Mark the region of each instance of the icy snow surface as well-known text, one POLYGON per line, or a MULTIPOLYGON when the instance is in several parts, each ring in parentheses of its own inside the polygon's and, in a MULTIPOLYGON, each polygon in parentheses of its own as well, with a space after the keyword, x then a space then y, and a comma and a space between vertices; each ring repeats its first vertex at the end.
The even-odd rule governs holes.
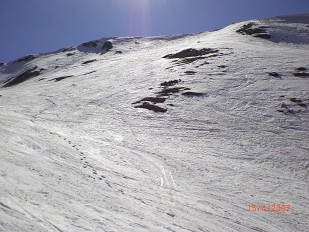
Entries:
POLYGON ((237 23, 217 31, 184 36, 141 38, 109 38, 113 48, 102 48, 107 38, 52 53, 31 56, 0 66, 0 200, 0 231, 232 231, 309 231, 309 183, 308 178, 309 158, 309 35, 309 14, 237 23), (235 32, 249 23, 264 29, 272 36, 269 40, 235 32), (248 206, 253 204, 257 206, 279 204, 290 205, 288 212, 249 211, 248 206), (162 58, 191 48, 211 52, 182 58, 162 58), (137 107, 146 105, 166 110, 162 113, 137 107), (160 86, 172 80, 173 86, 160 86), (153 98, 162 101, 162 97, 164 102, 153 103, 153 98))

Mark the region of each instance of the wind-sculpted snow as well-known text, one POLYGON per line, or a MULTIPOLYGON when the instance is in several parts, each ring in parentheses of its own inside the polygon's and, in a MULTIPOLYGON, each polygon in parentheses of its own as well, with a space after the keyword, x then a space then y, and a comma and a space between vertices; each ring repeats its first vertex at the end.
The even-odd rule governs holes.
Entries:
MULTIPOLYGON (((215 32, 169 37, 139 38, 109 38, 113 48, 107 51, 102 48, 106 38, 90 43, 28 58, 16 63, 12 62, 0 66, 0 83, 2 87, 19 76, 23 81, 0 89, 0 231, 219 231, 304 231, 308 231, 309 197, 309 159, 309 79, 306 75, 309 69, 308 43, 296 43, 274 42, 273 30, 284 36, 293 27, 294 38, 299 37, 294 31, 307 31, 305 24, 300 23, 298 18, 297 23, 277 20, 250 20, 267 26, 272 39, 267 40, 235 32, 250 22, 237 23, 215 32), (39 71, 40 75, 21 78, 28 70, 39 71)), ((305 14, 303 20, 309 20, 305 14)))

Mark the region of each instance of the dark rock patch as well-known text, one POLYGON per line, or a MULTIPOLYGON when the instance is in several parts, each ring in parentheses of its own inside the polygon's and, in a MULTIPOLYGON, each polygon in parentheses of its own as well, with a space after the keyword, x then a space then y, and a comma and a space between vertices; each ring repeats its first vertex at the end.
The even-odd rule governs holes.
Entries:
POLYGON ((0 66, 3 66, 4 64, 5 63, 0 63, 0 66))
POLYGON ((197 57, 193 58, 188 58, 178 61, 174 61, 178 64, 189 64, 194 62, 198 60, 206 59, 208 57, 197 57))
POLYGON ((74 53, 68 53, 66 54, 69 58, 69 56, 72 56, 76 54, 74 53))
MULTIPOLYGON (((181 60, 179 60, 173 61, 177 64, 180 65, 185 64, 189 64, 199 60, 201 60, 209 58, 218 57, 226 54, 218 53, 216 54, 212 54, 208 56, 195 57, 191 58, 185 58, 181 60)), ((207 62, 203 63, 206 64, 210 64, 207 62)), ((200 65, 201 66, 204 64, 200 65)))
POLYGON ((186 91, 188 92, 183 92, 182 95, 184 96, 191 97, 195 97, 193 96, 199 97, 205 95, 202 93, 196 92, 186 91))
POLYGON ((290 101, 298 103, 302 102, 302 100, 300 99, 294 98, 290 98, 290 101))
POLYGON ((143 102, 151 102, 155 104, 158 103, 164 103, 166 100, 166 98, 158 97, 146 97, 142 99, 141 100, 134 103, 132 104, 135 104, 143 102))
POLYGON ((167 213, 167 215, 171 217, 175 217, 175 215, 171 213, 167 213))
POLYGON ((177 80, 176 79, 174 80, 166 81, 161 83, 160 86, 165 86, 165 87, 169 86, 173 86, 179 83, 180 81, 181 83, 181 79, 177 80))
POLYGON ((307 106, 303 101, 303 100, 295 98, 290 98, 290 102, 291 101, 302 107, 307 107, 307 106))
POLYGON ((135 108, 142 108, 154 111, 155 112, 166 112, 167 110, 167 109, 160 107, 156 105, 149 104, 148 102, 145 102, 141 105, 135 106, 135 108))
POLYGON ((222 68, 226 68, 228 66, 224 65, 220 65, 217 67, 222 68))
POLYGON ((294 114, 295 113, 293 109, 289 109, 287 105, 283 102, 282 102, 280 106, 280 109, 276 111, 281 112, 285 114, 294 114))
POLYGON ((29 56, 26 56, 16 60, 14 63, 15 64, 19 62, 28 62, 35 59, 36 57, 32 55, 27 55, 29 56))
POLYGON ((89 60, 82 63, 82 64, 86 64, 91 63, 96 61, 96 59, 92 59, 94 60, 89 60))
POLYGON ((294 110, 292 109, 279 109, 276 111, 286 114, 295 114, 294 110))
MULTIPOLYGON (((281 112, 287 115, 294 115, 298 113, 305 112, 300 109, 295 108, 295 105, 291 104, 287 104, 283 102, 282 102, 277 110, 279 112, 281 112)), ((289 100, 294 103, 301 107, 307 107, 307 103, 306 105, 305 101, 308 101, 309 104, 309 99, 302 100, 300 99, 294 98, 290 98, 289 100)))
MULTIPOLYGON (((167 109, 157 105, 156 104, 160 103, 164 103, 172 96, 180 96, 177 94, 182 93, 183 96, 192 97, 202 96, 205 94, 201 93, 188 91, 190 90, 190 88, 184 87, 174 87, 174 85, 181 83, 181 79, 176 79, 174 80, 166 81, 161 83, 160 85, 161 89, 159 92, 156 92, 154 97, 146 97, 140 100, 133 103, 131 104, 140 104, 133 107, 138 108, 143 108, 154 111, 155 112, 165 112, 168 110, 167 109)), ((165 105, 173 107, 176 105, 172 104, 167 104, 165 105)), ((196 73, 194 72, 192 71, 192 73, 196 73)), ((150 88, 148 89, 152 89, 154 88, 150 88)))
POLYGON ((182 90, 185 88, 181 87, 174 87, 172 88, 166 88, 162 90, 159 92, 157 93, 160 94, 162 96, 167 96, 172 94, 179 93, 181 89, 182 90))
POLYGON ((107 51, 108 51, 113 48, 113 45, 111 41, 105 41, 103 45, 102 50, 105 49, 107 51))
POLYGON ((120 51, 116 51, 115 54, 122 54, 124 52, 120 51))
POLYGON ((242 34, 251 35, 258 33, 263 33, 265 32, 264 28, 260 28, 256 27, 254 27, 258 25, 255 23, 249 23, 244 25, 240 28, 240 29, 235 32, 237 32, 242 34))
POLYGON ((303 67, 299 67, 294 70, 302 72, 300 71, 306 71, 307 69, 303 67))
POLYGON ((306 107, 308 106, 304 103, 296 103, 301 107, 306 107))
POLYGON ((198 50, 196 49, 190 48, 181 51, 177 53, 171 54, 169 54, 163 57, 164 58, 172 59, 177 58, 181 58, 194 57, 201 56, 213 53, 217 53, 218 51, 218 50, 207 48, 202 49, 198 50))
POLYGON ((50 81, 54 81, 57 82, 65 79, 71 77, 73 77, 73 75, 68 75, 70 76, 64 76, 51 79, 50 81))
POLYGON ((66 52, 75 50, 76 49, 72 47, 70 48, 65 48, 60 51, 62 52, 66 52))
POLYGON ((294 73, 293 74, 294 76, 301 77, 309 77, 309 73, 305 71, 307 71, 308 70, 304 67, 300 67, 296 68, 294 73))
POLYGON ((198 72, 192 71, 185 71, 184 73, 187 75, 194 75, 198 72))
POLYGON ((294 76, 301 77, 305 77, 303 78, 309 77, 309 73, 303 72, 297 72, 293 73, 294 76))
MULTIPOLYGON (((174 65, 166 69, 171 69, 176 66, 180 66, 188 64, 206 59, 208 59, 216 57, 220 57, 224 55, 228 55, 233 54, 233 52, 229 53, 223 53, 219 52, 219 49, 205 48, 199 50, 197 49, 189 48, 191 49, 186 49, 179 52, 178 53, 170 54, 164 56, 162 57, 168 59, 172 59, 172 61, 171 61, 174 65)), ((200 64, 195 67, 197 68, 206 64, 210 64, 206 61, 202 64, 200 64)))
POLYGON ((246 24, 242 26, 239 30, 235 31, 238 33, 240 33, 244 35, 251 35, 255 37, 266 39, 270 39, 271 37, 272 36, 268 34, 266 30, 268 28, 264 26, 259 26, 255 23, 251 22, 251 23, 246 24))
POLYGON ((268 75, 271 76, 275 77, 279 77, 279 74, 276 72, 269 72, 268 75))
POLYGON ((93 71, 89 72, 82 75, 87 75, 95 72, 97 71, 93 71))
POLYGON ((286 104, 283 102, 282 102, 280 106, 282 108, 286 108, 287 109, 288 108, 286 104))
POLYGON ((92 47, 97 47, 97 41, 88 41, 90 42, 83 43, 82 46, 91 48, 92 47))
POLYGON ((198 68, 205 65, 210 64, 210 63, 206 61, 206 62, 203 63, 199 65, 195 66, 195 68, 198 68))
POLYGON ((266 33, 256 33, 258 34, 254 34, 253 36, 259 38, 266 39, 270 39, 271 37, 272 36, 266 33))
POLYGON ((13 78, 12 82, 10 79, 3 87, 8 87, 16 85, 32 78, 40 75, 40 72, 34 70, 38 68, 37 66, 34 67, 28 70, 14 78, 13 78))

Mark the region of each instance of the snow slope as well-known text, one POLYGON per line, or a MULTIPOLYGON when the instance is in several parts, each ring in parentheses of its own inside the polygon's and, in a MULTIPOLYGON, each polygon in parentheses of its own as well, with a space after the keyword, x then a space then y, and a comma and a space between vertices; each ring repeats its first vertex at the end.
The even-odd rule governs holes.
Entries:
POLYGON ((260 231, 309 231, 309 182, 308 178, 309 156, 309 52, 309 15, 294 15, 234 24, 217 31, 183 36, 140 38, 116 38, 102 39, 74 47, 47 54, 34 55, 0 66, 0 163, 0 231, 260 231), (288 212, 274 212, 248 209, 253 203, 257 206, 279 204, 290 205, 288 212), (256 38, 248 29, 261 28, 271 39, 256 38), (164 112, 155 112, 146 108, 159 109, 164 112))

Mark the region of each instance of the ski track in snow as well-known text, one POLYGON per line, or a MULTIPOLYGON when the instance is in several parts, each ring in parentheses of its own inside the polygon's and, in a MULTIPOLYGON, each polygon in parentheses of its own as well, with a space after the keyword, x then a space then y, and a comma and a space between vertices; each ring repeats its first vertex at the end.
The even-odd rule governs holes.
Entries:
POLYGON ((98 47, 85 47, 81 45, 65 51, 39 55, 29 61, 11 62, 0 67, 0 86, 37 65, 40 75, 14 86, 0 89, 0 231, 213 231, 309 231, 309 163, 308 159, 309 143, 309 78, 292 75, 299 69, 309 73, 308 37, 309 31, 308 24, 300 24, 299 20, 308 20, 308 15, 265 20, 251 20, 257 24, 265 27, 272 36, 270 41, 235 32, 248 22, 237 23, 217 31, 171 37, 133 38, 112 38, 113 48, 105 53, 101 49, 106 39, 97 40, 98 47), (160 83, 182 79, 174 87, 190 88, 198 96, 184 96, 181 91, 167 96, 165 102, 156 104, 168 110, 164 114, 133 107, 133 103, 147 97, 156 97, 162 89, 160 83), (182 59, 166 59, 161 57, 188 49, 210 48, 218 51, 195 60, 181 63, 182 59), (248 211, 248 205, 290 204, 291 209, 287 212, 248 211), (278 76, 269 76, 270 72, 277 72, 278 76))

